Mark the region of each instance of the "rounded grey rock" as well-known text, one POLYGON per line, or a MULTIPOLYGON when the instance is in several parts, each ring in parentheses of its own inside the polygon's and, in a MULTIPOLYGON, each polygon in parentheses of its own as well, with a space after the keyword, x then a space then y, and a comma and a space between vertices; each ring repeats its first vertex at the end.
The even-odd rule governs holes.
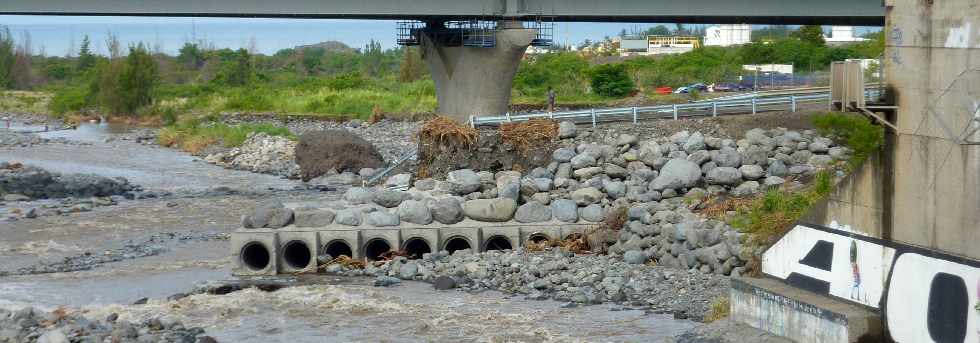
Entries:
POLYGON ((382 190, 374 193, 373 202, 384 207, 389 208, 393 208, 398 206, 402 202, 412 197, 409 193, 399 191, 391 190, 382 190))
POLYGON ((579 211, 579 216, 584 220, 594 222, 602 222, 605 218, 606 214, 604 209, 601 205, 597 204, 593 204, 582 208, 579 211))
POLYGON ((429 224, 434 220, 428 208, 424 202, 413 200, 406 200, 397 206, 397 214, 400 220, 403 221, 416 224, 425 225, 429 224))
POLYGON ((463 209, 459 202, 453 198, 441 198, 430 205, 430 210, 434 219, 440 223, 445 224, 452 224, 460 222, 464 219, 463 209))
POLYGON ((737 185, 742 181, 742 177, 741 173, 738 169, 730 167, 718 167, 708 171, 705 177, 705 181, 709 184, 718 185, 737 185))
POLYGON ((400 222, 399 216, 394 214, 389 213, 383 210, 382 210, 372 212, 367 215, 367 221, 368 225, 376 226, 380 227, 393 226, 398 226, 400 222))
POLYGON ((493 199, 479 199, 466 201, 463 206, 464 213, 468 218, 479 221, 494 222, 502 222, 510 220, 516 211, 517 207, 516 201, 512 199, 499 198, 493 199))
POLYGON ((362 216, 360 211, 348 208, 348 209, 337 210, 334 221, 338 224, 349 226, 359 226, 362 222, 362 216))
POLYGON ((551 220, 552 216, 552 212, 551 207, 540 203, 536 201, 532 201, 518 207, 514 216, 514 220, 523 223, 545 222, 551 220))
POLYGON ((632 264, 646 264, 648 257, 639 250, 630 250, 625 252, 623 256, 623 260, 627 263, 632 264))
POLYGON ((552 201, 550 207, 551 207, 554 218, 560 221, 565 222, 573 223, 578 221, 578 217, 577 206, 575 201, 567 199, 557 199, 552 201))
POLYGON ((738 169, 742 176, 744 178, 748 180, 757 180, 761 178, 765 175, 765 171, 761 166, 757 165, 744 165, 738 169))

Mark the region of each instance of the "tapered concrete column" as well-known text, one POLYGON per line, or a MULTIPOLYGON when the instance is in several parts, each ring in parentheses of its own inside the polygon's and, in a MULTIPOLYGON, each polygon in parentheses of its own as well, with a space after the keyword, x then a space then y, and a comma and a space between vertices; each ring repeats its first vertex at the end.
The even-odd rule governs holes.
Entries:
POLYGON ((523 54, 537 34, 535 30, 522 28, 519 22, 516 27, 499 29, 496 34, 496 43, 494 47, 468 47, 462 46, 446 47, 426 33, 422 38, 423 58, 428 64, 435 85, 438 103, 437 114, 448 116, 462 122, 468 121, 470 116, 484 116, 499 115, 506 112, 509 104, 513 80, 523 54))

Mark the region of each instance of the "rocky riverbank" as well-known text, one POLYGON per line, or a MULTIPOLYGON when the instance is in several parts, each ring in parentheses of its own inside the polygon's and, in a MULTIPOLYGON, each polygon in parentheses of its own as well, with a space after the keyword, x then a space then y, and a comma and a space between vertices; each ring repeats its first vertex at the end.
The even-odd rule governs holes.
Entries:
POLYGON ((107 178, 92 174, 69 174, 53 173, 41 168, 18 163, 0 162, 0 216, 0 220, 10 221, 20 219, 32 219, 39 216, 64 214, 76 212, 87 212, 98 206, 109 206, 125 199, 134 199, 140 191, 139 187, 131 184, 124 178, 107 178))
POLYGON ((251 133, 241 146, 225 151, 207 155, 203 160, 227 168, 277 175, 288 178, 297 178, 299 174, 299 167, 295 161, 295 154, 296 142, 292 141, 285 137, 273 136, 263 133, 251 133))
POLYGON ((315 118, 289 117, 284 120, 272 116, 237 114, 227 114, 220 119, 229 124, 252 123, 266 123, 285 126, 297 136, 307 132, 334 129, 348 130, 373 144, 378 151, 383 156, 385 161, 394 161, 416 149, 415 135, 423 122, 417 121, 401 121, 385 119, 375 123, 371 123, 355 119, 343 122, 315 118))
MULTIPOLYGON (((710 199, 750 198, 769 188, 799 189, 820 170, 833 168, 849 158, 849 150, 808 130, 801 132, 784 129, 765 130, 756 128, 748 131, 738 140, 706 136, 699 132, 681 131, 666 137, 654 137, 641 141, 636 135, 622 134, 611 144, 586 143, 554 150, 551 163, 524 173, 509 170, 493 172, 464 169, 449 172, 444 180, 423 179, 412 182, 409 174, 394 175, 386 183, 386 187, 408 191, 355 186, 345 192, 344 201, 324 207, 285 208, 275 203, 261 207, 243 222, 247 228, 280 228, 289 225, 319 227, 335 224, 350 226, 400 226, 403 222, 416 225, 455 224, 467 219, 483 222, 550 223, 601 223, 611 216, 624 214, 623 223, 604 239, 611 252, 638 264, 652 259, 661 265, 697 270, 704 274, 739 275, 745 272, 745 266, 756 252, 744 246, 745 235, 721 220, 706 218, 697 212, 710 199)), ((566 138, 575 137, 575 127, 562 122, 559 135, 566 138)))
POLYGON ((70 310, 61 308, 51 312, 42 312, 31 307, 27 307, 12 311, 0 308, 0 342, 27 342, 50 343, 87 342, 171 342, 192 343, 217 342, 212 338, 204 336, 204 329, 197 327, 187 327, 183 323, 167 319, 151 319, 140 322, 130 322, 118 319, 118 315, 112 314, 103 319, 90 319, 70 310))
POLYGON ((612 302, 656 313, 669 313, 680 319, 703 320, 713 300, 726 295, 729 289, 728 277, 653 265, 631 263, 611 255, 577 255, 562 249, 556 248, 541 252, 528 252, 524 250, 489 251, 482 253, 471 253, 469 249, 459 250, 451 254, 445 252, 426 254, 420 259, 410 261, 404 257, 397 257, 378 266, 370 264, 364 270, 333 263, 325 268, 328 273, 342 275, 371 275, 379 277, 376 285, 390 285, 401 280, 416 280, 434 283, 438 289, 458 288, 471 292, 494 290, 523 295, 530 300, 551 299, 566 302, 566 307, 612 302))

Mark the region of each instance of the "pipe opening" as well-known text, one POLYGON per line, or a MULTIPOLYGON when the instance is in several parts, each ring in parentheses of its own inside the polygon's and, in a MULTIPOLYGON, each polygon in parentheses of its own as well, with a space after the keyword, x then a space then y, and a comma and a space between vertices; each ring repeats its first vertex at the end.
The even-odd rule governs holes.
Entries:
POLYGON ((404 250, 407 255, 408 259, 417 259, 421 258, 423 254, 432 252, 430 246, 426 240, 422 238, 418 237, 413 237, 404 242, 404 250))
POLYGON ((541 244, 550 241, 550 237, 548 235, 541 233, 534 233, 529 236, 528 241, 529 242, 535 244, 541 244))
POLYGON ((290 267, 294 269, 302 269, 308 267, 312 259, 312 254, 309 247, 305 242, 297 240, 293 240, 284 245, 282 255, 283 253, 283 261, 290 267))
POLYGON ((509 250, 513 249, 512 245, 510 241, 507 237, 499 235, 495 235, 487 239, 485 243, 485 251, 496 250, 509 250))
POLYGON ((381 259, 382 255, 388 252, 392 249, 391 245, 385 240, 380 238, 376 238, 369 241, 365 244, 364 253, 367 258, 371 261, 376 261, 381 259))
POLYGON ((471 249, 471 245, 468 240, 462 237, 453 237, 447 240, 444 247, 444 250, 451 254, 458 250, 471 249))
POLYGON ((328 255, 332 258, 336 258, 341 256, 345 256, 353 258, 352 250, 349 244, 342 240, 336 240, 327 244, 324 248, 324 253, 328 255))
POLYGON ((243 247, 240 253, 240 259, 245 267, 253 271, 259 271, 267 268, 271 260, 269 250, 262 243, 256 242, 250 242, 243 247))

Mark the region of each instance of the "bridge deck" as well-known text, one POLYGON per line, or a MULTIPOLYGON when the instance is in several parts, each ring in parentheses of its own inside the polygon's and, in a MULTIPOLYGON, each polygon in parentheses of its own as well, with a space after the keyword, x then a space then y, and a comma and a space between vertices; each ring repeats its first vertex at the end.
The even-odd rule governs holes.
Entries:
POLYGON ((472 18, 495 19, 545 16, 556 21, 668 22, 699 23, 804 24, 883 25, 885 11, 881 0, 832 0, 818 1, 796 0, 759 0, 745 1, 723 0, 699 0, 695 1, 649 0, 449 0, 403 1, 377 0, 282 0, 278 1, 224 0, 201 1, 196 0, 140 1, 110 0, 5 0, 0 3, 0 14, 56 15, 184 16, 373 19, 407 19, 430 20, 472 18))

